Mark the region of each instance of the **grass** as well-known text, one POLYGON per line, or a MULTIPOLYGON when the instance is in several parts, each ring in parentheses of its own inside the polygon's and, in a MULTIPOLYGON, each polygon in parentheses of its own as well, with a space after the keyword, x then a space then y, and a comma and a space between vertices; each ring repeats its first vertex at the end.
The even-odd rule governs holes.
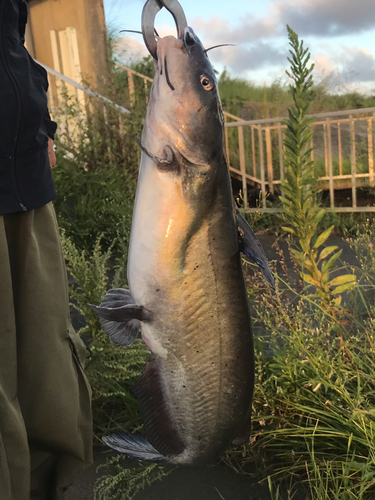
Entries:
MULTIPOLYGON (((224 460, 239 472, 244 472, 249 464, 256 465, 258 477, 268 483, 273 500, 316 500, 345 499, 372 500, 375 496, 375 261, 375 225, 363 214, 325 214, 312 241, 334 224, 337 235, 347 235, 361 265, 357 269, 339 270, 357 275, 355 286, 342 295, 342 303, 328 307, 314 297, 315 288, 297 279, 301 266, 295 261, 296 271, 292 277, 285 266, 286 256, 279 250, 279 263, 284 270, 276 279, 276 291, 271 291, 257 274, 247 271, 246 276, 256 332, 256 381, 253 408, 253 433, 249 445, 228 451, 224 460)), ((99 303, 106 290, 112 287, 126 286, 126 262, 139 153, 131 139, 141 127, 141 111, 136 109, 132 118, 124 123, 124 132, 120 134, 116 115, 110 112, 104 125, 100 115, 81 130, 81 139, 75 144, 60 136, 59 167, 55 170, 57 188, 60 195, 55 205, 63 235, 63 244, 69 270, 77 282, 71 289, 71 299, 86 324, 80 332, 90 348, 87 371, 93 390, 95 438, 121 430, 142 431, 139 409, 131 389, 145 364, 149 352, 140 340, 130 348, 120 349, 109 342, 87 303, 99 303)), ((166 470, 152 464, 129 469, 127 460, 119 456, 110 461, 97 485, 95 495, 98 500, 128 499, 142 488, 166 475, 166 470)), ((281 223, 274 215, 257 213, 247 216, 255 231, 268 229, 282 234, 281 223)), ((117 87, 113 91, 115 96, 124 91, 125 84, 114 74, 117 87)), ((286 92, 282 97, 288 103, 292 96, 286 92)), ((246 97, 246 84, 241 99, 246 97)))

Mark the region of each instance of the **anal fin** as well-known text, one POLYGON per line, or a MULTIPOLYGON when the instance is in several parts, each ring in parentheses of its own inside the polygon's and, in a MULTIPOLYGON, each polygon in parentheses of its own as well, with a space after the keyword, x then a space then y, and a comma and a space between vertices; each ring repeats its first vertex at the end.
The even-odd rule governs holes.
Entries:
POLYGON ((167 462, 171 457, 165 457, 154 448, 144 437, 124 433, 122 434, 115 434, 101 438, 104 443, 111 448, 119 452, 135 459, 156 462, 167 462))
POLYGON ((103 330, 109 337, 111 341, 118 345, 125 346, 131 345, 135 340, 138 334, 140 327, 140 321, 150 321, 150 313, 144 307, 135 304, 129 290, 123 289, 112 289, 107 292, 99 306, 89 304, 91 308, 99 317, 103 330))
POLYGON ((161 363, 156 356, 152 355, 135 386, 134 390, 141 408, 145 430, 146 437, 153 447, 164 456, 169 457, 173 457, 182 453, 186 447, 182 436, 173 418, 170 405, 162 379, 162 368, 161 363))

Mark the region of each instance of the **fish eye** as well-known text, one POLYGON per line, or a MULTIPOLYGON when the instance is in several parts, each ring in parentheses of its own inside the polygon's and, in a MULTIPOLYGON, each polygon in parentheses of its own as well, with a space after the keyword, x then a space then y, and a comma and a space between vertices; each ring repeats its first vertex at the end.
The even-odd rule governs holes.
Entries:
POLYGON ((208 76, 204 75, 202 75, 200 81, 204 89, 208 91, 212 90, 214 86, 214 84, 208 76))

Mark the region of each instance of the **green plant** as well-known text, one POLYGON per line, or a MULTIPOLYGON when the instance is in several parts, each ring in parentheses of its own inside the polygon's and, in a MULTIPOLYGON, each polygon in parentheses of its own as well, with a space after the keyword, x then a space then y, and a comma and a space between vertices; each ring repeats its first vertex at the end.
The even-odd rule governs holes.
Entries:
POLYGON ((162 479, 170 473, 172 469, 167 470, 155 464, 141 465, 134 467, 130 467, 125 463, 125 459, 122 455, 118 455, 110 460, 103 466, 98 467, 107 471, 107 474, 102 475, 97 482, 95 486, 95 500, 123 500, 132 498, 137 493, 154 482, 162 479))
POLYGON ((337 327, 335 319, 303 292, 299 295, 277 279, 275 293, 262 289, 262 295, 253 292, 256 314, 255 331, 262 327, 262 336, 256 339, 256 380, 253 404, 253 435, 247 449, 231 453, 231 462, 235 464, 234 456, 237 452, 238 470, 242 470, 248 462, 257 464, 260 475, 269 476, 274 497, 285 500, 298 490, 294 497, 309 500, 353 499, 372 500, 375 495, 375 325, 374 317, 375 279, 375 250, 370 246, 375 237, 374 227, 370 225, 353 242, 359 255, 364 272, 351 292, 351 296, 362 295, 366 283, 366 310, 347 312, 345 316, 346 327, 350 334, 346 336, 344 347, 336 335, 337 327), (287 488, 282 485, 285 481, 292 484, 287 488))
POLYGON ((90 308, 88 304, 99 304, 108 289, 124 286, 124 269, 121 265, 113 267, 112 246, 103 252, 100 237, 97 241, 92 252, 80 251, 63 231, 62 240, 64 254, 68 270, 75 282, 70 288, 70 294, 72 305, 85 320, 85 324, 78 332, 89 346, 91 354, 87 364, 87 372, 93 392, 94 429, 96 436, 100 437, 105 434, 122 430, 132 430, 142 425, 137 402, 131 391, 134 384, 147 361, 149 354, 143 342, 138 339, 130 348, 122 349, 112 343, 103 332, 97 316, 90 308))
MULTIPOLYGON (((113 344, 103 332, 98 319, 89 306, 90 302, 98 305, 108 289, 123 286, 124 280, 124 268, 120 266, 113 266, 112 246, 103 251, 100 237, 96 242, 92 251, 80 251, 62 230, 62 244, 68 270, 76 282, 69 288, 72 305, 85 320, 85 324, 78 332, 89 346, 90 354, 87 363, 86 371, 92 390, 92 402, 94 422, 94 434, 99 444, 101 437, 115 432, 132 431, 140 432, 142 421, 137 401, 132 393, 132 389, 150 355, 143 341, 139 339, 131 346, 124 349, 113 344)), ((165 470, 153 464, 141 464, 136 467, 129 467, 128 459, 118 454, 101 467, 105 473, 99 479, 95 488, 95 497, 99 500, 121 499, 129 498, 146 486, 168 474, 165 470)))
POLYGON ((337 308, 340 304, 342 299, 341 293, 352 287, 356 279, 356 275, 350 274, 344 275, 330 279, 330 272, 335 269, 335 264, 341 253, 337 246, 330 246, 320 249, 325 244, 333 229, 333 225, 319 234, 319 224, 325 214, 325 210, 320 206, 317 196, 317 180, 314 176, 314 164, 311 160, 311 150, 309 146, 313 133, 310 126, 315 120, 307 116, 311 108, 311 99, 313 82, 312 75, 314 65, 308 66, 310 55, 308 49, 303 47, 303 41, 299 42, 297 34, 288 26, 288 35, 291 47, 290 54, 291 71, 286 74, 294 81, 290 88, 294 104, 289 110, 289 117, 285 122, 287 126, 284 143, 285 147, 285 162, 286 166, 285 179, 281 182, 284 195, 280 198, 284 206, 283 220, 286 224, 282 229, 290 234, 298 241, 298 247, 292 249, 293 256, 301 267, 301 276, 305 283, 315 286, 315 292, 311 295, 317 297, 332 315, 337 316, 337 308))

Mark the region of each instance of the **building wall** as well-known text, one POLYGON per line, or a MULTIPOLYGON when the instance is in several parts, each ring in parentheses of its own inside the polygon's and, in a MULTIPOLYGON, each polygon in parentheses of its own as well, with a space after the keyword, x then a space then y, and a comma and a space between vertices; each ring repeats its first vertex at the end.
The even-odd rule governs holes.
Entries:
POLYGON ((106 45, 107 37, 103 4, 103 0, 30 0, 28 4, 29 8, 29 17, 27 43, 36 59, 58 71, 53 56, 50 31, 60 32, 69 28, 75 28, 78 46, 81 75, 83 80, 90 83, 90 87, 98 90, 102 90, 106 80, 106 45))

